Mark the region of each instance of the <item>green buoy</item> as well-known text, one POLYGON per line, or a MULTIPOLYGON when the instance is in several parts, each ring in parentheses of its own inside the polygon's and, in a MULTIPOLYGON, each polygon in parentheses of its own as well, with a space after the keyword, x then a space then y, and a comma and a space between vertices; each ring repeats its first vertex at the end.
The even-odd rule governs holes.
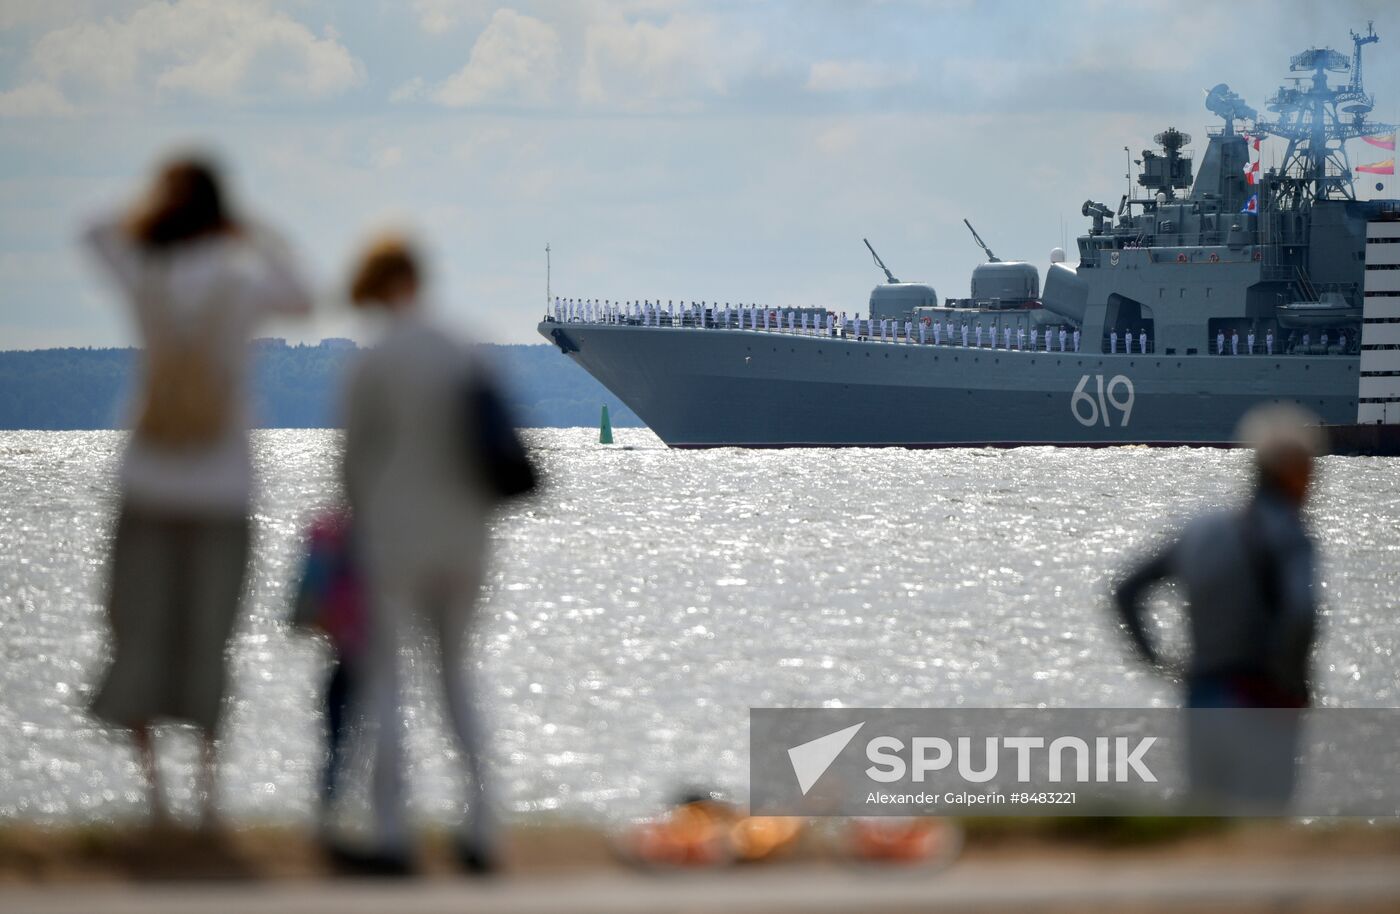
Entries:
POLYGON ((599 444, 610 445, 614 443, 608 407, 602 404, 599 435, 599 444))

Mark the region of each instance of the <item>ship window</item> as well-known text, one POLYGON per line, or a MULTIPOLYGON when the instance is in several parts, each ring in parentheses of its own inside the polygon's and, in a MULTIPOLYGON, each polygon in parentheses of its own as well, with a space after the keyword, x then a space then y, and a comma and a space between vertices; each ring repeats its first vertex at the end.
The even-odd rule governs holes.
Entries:
POLYGON ((1187 355, 1197 355, 1197 348, 1188 348, 1186 352, 1187 355))
POLYGON ((1205 292, 1206 297, 1208 298, 1212 297, 1213 291, 1213 287, 1206 287, 1205 292))
POLYGON ((1165 287, 1159 287, 1159 298, 1164 298, 1165 294, 1165 287))
POLYGON ((1185 296, 1186 290, 1183 286, 1179 290, 1179 298, 1184 298, 1185 296))
POLYGON ((1172 355, 1176 354, 1175 348, 1168 348, 1165 350, 1165 354, 1172 355))

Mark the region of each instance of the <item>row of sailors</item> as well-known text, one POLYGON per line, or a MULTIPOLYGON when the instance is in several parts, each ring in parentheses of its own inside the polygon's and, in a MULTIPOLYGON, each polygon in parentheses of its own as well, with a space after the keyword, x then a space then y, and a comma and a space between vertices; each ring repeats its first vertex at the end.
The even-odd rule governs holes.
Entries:
MULTIPOLYGON (((913 342, 916 337, 920 344, 955 345, 960 341, 966 347, 1055 351, 1056 336, 1049 327, 1042 332, 1036 327, 1029 328, 1029 347, 1026 327, 998 327, 964 323, 955 325, 951 319, 944 323, 927 318, 917 322, 905 320, 902 328, 897 320, 887 319, 849 318, 843 311, 838 319, 832 312, 778 311, 761 307, 724 305, 713 310, 711 326, 716 328, 813 332, 830 336, 841 332, 860 338, 878 338, 884 341, 913 342)), ((564 322, 638 323, 646 327, 689 323, 698 326, 704 322, 706 305, 692 303, 677 310, 672 301, 662 308, 659 302, 618 303, 555 299, 555 320, 564 322)), ((1058 332, 1058 352, 1079 352, 1081 340, 1081 331, 1059 327, 1058 332)))
MULTIPOLYGON (((1222 329, 1216 335, 1216 354, 1240 355, 1241 338, 1238 330, 1233 330, 1228 341, 1222 329)), ((1265 333, 1263 353, 1273 356, 1275 347, 1275 338, 1272 328, 1265 333)), ((1251 329, 1245 337, 1244 350, 1246 354, 1256 353, 1256 333, 1251 329)), ((1305 331, 1301 337, 1301 347, 1305 352, 1311 348, 1311 334, 1305 331)), ((1338 345, 1344 353, 1347 348, 1347 336, 1344 331, 1339 334, 1338 345)), ((1321 334, 1321 346, 1324 351, 1329 348, 1329 334, 1324 330, 1321 334)), ((1291 349, 1295 338, 1290 334, 1288 342, 1291 349)))

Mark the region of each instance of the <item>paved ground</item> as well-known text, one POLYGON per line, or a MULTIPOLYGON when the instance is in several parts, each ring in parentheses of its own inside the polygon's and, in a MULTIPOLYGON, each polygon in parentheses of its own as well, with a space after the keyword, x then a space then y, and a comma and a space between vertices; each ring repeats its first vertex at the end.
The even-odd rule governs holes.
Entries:
POLYGON ((120 884, 0 890, 0 910, 8 914, 215 914, 274 911, 289 914, 589 914, 709 914, 830 912, 1061 911, 1194 911, 1365 912, 1400 911, 1400 862, 1391 856, 1344 860, 1232 863, 1221 861, 968 863, 939 874, 795 865, 709 875, 643 876, 620 872, 504 879, 484 884, 465 880, 433 879, 401 883, 299 881, 237 884, 120 884))

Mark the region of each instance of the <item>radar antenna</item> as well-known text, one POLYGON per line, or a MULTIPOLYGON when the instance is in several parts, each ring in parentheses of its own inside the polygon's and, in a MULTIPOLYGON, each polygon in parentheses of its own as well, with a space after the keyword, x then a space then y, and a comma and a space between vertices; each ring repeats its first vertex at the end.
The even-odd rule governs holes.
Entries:
POLYGON ((978 234, 965 217, 964 222, 968 228, 977 244, 984 250, 989 262, 1001 262, 978 234))
POLYGON ((1354 199, 1352 172, 1345 145, 1347 140, 1392 133, 1395 126, 1366 120, 1375 105, 1374 98, 1365 92, 1361 71, 1362 47, 1380 41, 1371 23, 1364 35, 1352 31, 1354 50, 1351 58, 1330 48, 1311 48, 1290 58, 1290 71, 1299 75, 1289 78, 1295 85, 1280 88, 1268 101, 1268 109, 1277 115, 1277 120, 1256 120, 1255 130, 1288 141, 1279 180, 1278 205, 1297 210, 1313 199, 1354 199), (1348 83, 1329 87, 1327 74, 1349 72, 1348 83))
POLYGON ((898 284, 900 281, 891 273, 868 240, 863 238, 865 245, 872 255, 874 261, 887 277, 887 282, 891 284, 898 284))

